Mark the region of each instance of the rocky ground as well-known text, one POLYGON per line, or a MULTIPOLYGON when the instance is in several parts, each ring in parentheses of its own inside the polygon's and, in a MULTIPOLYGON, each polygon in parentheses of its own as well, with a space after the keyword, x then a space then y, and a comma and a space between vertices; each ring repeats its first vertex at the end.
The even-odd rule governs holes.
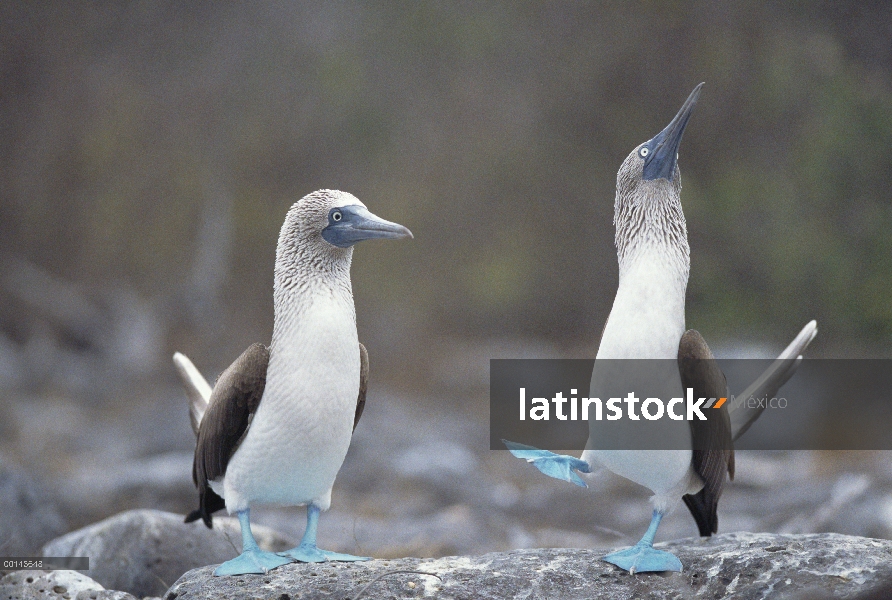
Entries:
POLYGON ((486 554, 481 556, 420 559, 378 560, 367 564, 290 565, 263 576, 213 578, 210 566, 188 572, 164 595, 165 600, 228 598, 325 598, 470 598, 481 599, 544 598, 580 599, 673 598, 863 598, 891 591, 886 585, 892 581, 892 542, 832 534, 808 535, 784 535, 739 533, 660 545, 678 555, 686 569, 682 573, 644 574, 631 575, 599 560, 603 550, 536 549, 486 554))
MULTIPOLYGON (((776 598, 809 600, 829 598, 880 599, 892 594, 892 542, 835 534, 729 534, 657 544, 677 554, 685 568, 681 573, 630 574, 599 560, 607 549, 531 549, 471 556, 432 558, 378 559, 363 563, 289 564, 262 575, 213 577, 213 566, 192 567, 161 593, 164 600, 219 599, 318 599, 403 598, 480 599, 549 598, 572 599, 605 598, 776 598)), ((235 553, 218 544, 221 537, 180 522, 172 515, 155 511, 133 511, 52 543, 45 552, 74 551, 90 554, 98 568, 90 571, 91 577, 73 571, 18 571, 0 579, 0 599, 17 600, 30 598, 124 600, 150 596, 161 576, 208 560, 215 563, 235 553)), ((279 540, 263 531, 261 543, 271 550, 279 540)))

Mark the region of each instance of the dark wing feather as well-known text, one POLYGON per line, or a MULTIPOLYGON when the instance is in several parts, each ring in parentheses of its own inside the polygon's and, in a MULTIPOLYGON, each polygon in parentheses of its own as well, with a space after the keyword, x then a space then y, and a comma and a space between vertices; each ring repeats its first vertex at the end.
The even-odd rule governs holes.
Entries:
POLYGON ((201 518, 208 527, 212 527, 212 513, 225 507, 224 500, 211 489, 208 483, 223 476, 229 461, 247 432, 249 424, 259 405, 266 382, 266 373, 269 360, 269 349, 261 344, 253 344, 221 374, 214 387, 209 401, 209 405, 200 424, 193 466, 193 480, 199 492, 201 506, 186 517, 186 523, 201 518))
POLYGON ((354 432, 364 410, 368 385, 369 369, 369 362, 367 350, 361 342, 359 345, 360 355, 360 380, 359 391, 356 408, 353 428, 354 432))
MULTIPOLYGON (((727 474, 733 480, 734 468, 734 455, 732 442, 730 418, 726 405, 717 409, 709 408, 706 421, 694 420, 690 421, 693 445, 692 461, 694 470, 704 482, 704 488, 696 494, 682 496, 696 522, 701 536, 709 536, 718 531, 717 506, 727 474)), ((689 330, 683 335, 679 346, 678 357, 679 367, 683 389, 693 388, 695 397, 716 398, 728 397, 726 379, 702 336, 696 330, 689 330)))

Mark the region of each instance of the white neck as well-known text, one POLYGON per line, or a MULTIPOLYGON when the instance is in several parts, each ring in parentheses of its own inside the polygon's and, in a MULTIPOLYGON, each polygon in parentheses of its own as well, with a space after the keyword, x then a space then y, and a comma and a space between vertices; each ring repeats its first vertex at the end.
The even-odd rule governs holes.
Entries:
POLYGON ((596 358, 636 358, 673 359, 677 357, 678 345, 685 328, 685 295, 689 272, 689 259, 686 242, 681 248, 678 244, 649 239, 648 243, 639 244, 623 253, 619 266, 619 284, 613 307, 607 322, 596 358))
POLYGON ((264 402, 285 401, 308 385, 328 380, 335 374, 352 378, 352 371, 357 370, 356 382, 349 381, 351 386, 358 385, 358 342, 355 311, 350 276, 352 249, 325 254, 314 252, 304 244, 294 244, 280 238, 275 268, 274 291, 274 324, 264 402))

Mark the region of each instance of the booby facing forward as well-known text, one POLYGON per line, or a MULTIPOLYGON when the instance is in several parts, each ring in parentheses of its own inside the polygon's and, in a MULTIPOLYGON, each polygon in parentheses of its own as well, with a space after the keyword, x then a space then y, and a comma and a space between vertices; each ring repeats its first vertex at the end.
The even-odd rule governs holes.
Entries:
POLYGON ((243 554, 217 567, 215 575, 263 573, 289 562, 354 561, 366 558, 320 550, 315 543, 319 512, 329 509, 333 483, 346 455, 353 432, 364 407, 368 373, 368 355, 358 340, 350 275, 353 245, 361 240, 411 238, 409 229, 373 215, 355 196, 339 191, 321 190, 305 196, 290 208, 279 236, 275 263, 273 336, 269 348, 254 343, 221 375, 212 391, 188 359, 179 353, 174 357, 191 399, 190 417, 198 438, 192 474, 200 496, 200 507, 186 518, 187 523, 201 518, 211 528, 213 512, 225 508, 239 518, 243 540, 243 554), (296 548, 277 554, 260 550, 250 530, 249 508, 259 504, 292 506, 307 505, 307 526, 301 542, 296 548))
MULTIPOLYGON (((685 331, 685 295, 690 267, 689 247, 680 197, 681 183, 677 160, 680 141, 701 91, 702 83, 695 88, 671 123, 657 136, 633 149, 618 171, 614 219, 619 270, 618 291, 600 341, 593 374, 591 397, 602 397, 604 385, 623 383, 612 377, 616 363, 599 363, 600 359, 667 359, 678 362, 665 374, 658 374, 663 398, 684 397, 683 390, 693 388, 696 397, 717 398, 728 397, 726 381, 704 339, 694 330, 685 331)), ((740 415, 729 414, 728 406, 722 406, 705 421, 660 420, 662 439, 680 440, 679 450, 630 450, 598 449, 599 437, 606 432, 605 423, 590 421, 590 438, 580 459, 506 442, 513 454, 531 462, 545 474, 584 486, 584 482, 574 471, 589 473, 595 467, 604 467, 654 491, 651 525, 636 546, 604 556, 604 560, 632 572, 681 570, 681 563, 673 554, 652 548, 661 518, 683 498, 704 537, 718 531, 717 505, 726 477, 734 477, 733 441, 747 429, 760 412, 742 410, 740 415)), ((799 355, 816 335, 816 324, 811 321, 770 368, 744 394, 763 391, 773 395, 798 366, 799 355)), ((627 421, 621 434, 634 436, 650 424, 627 421)))

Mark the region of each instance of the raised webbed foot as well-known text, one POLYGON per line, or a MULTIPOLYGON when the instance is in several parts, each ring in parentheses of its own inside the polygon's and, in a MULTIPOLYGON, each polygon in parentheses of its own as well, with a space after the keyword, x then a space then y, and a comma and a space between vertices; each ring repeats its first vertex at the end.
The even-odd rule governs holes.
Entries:
POLYGON ((572 483, 582 487, 588 487, 575 471, 590 473, 591 469, 588 463, 580 459, 565 455, 560 455, 552 452, 513 442, 501 440, 513 455, 531 463, 543 473, 551 477, 572 483))

